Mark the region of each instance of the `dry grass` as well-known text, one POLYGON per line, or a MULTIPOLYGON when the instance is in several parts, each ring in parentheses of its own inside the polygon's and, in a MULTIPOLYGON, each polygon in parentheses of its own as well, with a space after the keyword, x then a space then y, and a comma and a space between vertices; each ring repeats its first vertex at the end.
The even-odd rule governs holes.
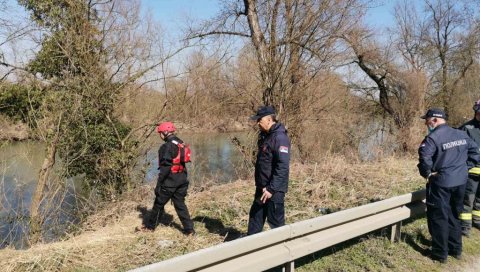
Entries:
MULTIPOLYGON (((37 244, 27 250, 18 251, 10 248, 0 250, 0 265, 3 271, 74 271, 89 270, 108 271, 125 270, 170 258, 220 243, 246 231, 248 212, 253 194, 253 180, 240 180, 235 182, 191 191, 187 200, 198 235, 194 238, 184 237, 178 229, 180 223, 170 203, 166 208, 167 213, 174 216, 170 226, 159 226, 154 233, 136 233, 133 229, 141 223, 138 205, 150 208, 153 198, 152 186, 144 186, 125 196, 122 200, 99 207, 78 229, 77 234, 66 237, 64 241, 47 244, 37 244)), ((288 223, 319 216, 319 208, 327 208, 333 211, 346 208, 412 191, 423 186, 423 180, 417 175, 414 158, 390 158, 376 162, 362 163, 349 162, 343 157, 325 157, 324 162, 311 165, 292 164, 290 190, 287 196, 287 219, 288 223)))

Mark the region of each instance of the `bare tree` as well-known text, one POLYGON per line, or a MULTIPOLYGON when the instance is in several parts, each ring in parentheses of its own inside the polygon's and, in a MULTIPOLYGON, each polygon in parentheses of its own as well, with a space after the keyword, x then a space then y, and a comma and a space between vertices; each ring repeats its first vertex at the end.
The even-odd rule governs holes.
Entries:
POLYGON ((428 100, 428 106, 436 103, 442 105, 449 113, 455 93, 459 90, 459 84, 473 64, 478 52, 478 26, 474 26, 473 14, 459 8, 460 3, 455 3, 445 0, 425 1, 425 11, 420 15, 410 1, 403 1, 396 4, 394 11, 396 24, 391 31, 393 38, 389 44, 382 45, 377 41, 373 31, 359 27, 354 29, 344 38, 351 48, 354 55, 354 62, 374 83, 374 87, 360 87, 359 89, 369 92, 369 96, 372 101, 377 101, 385 113, 391 116, 402 140, 403 151, 414 150, 411 139, 414 135, 412 131, 416 125, 415 118, 424 108, 424 101, 428 100))
POLYGON ((433 96, 439 98, 448 115, 451 110, 452 100, 454 100, 459 84, 474 63, 480 48, 480 26, 476 17, 479 14, 471 13, 468 6, 472 3, 459 1, 441 0, 425 0, 425 11, 426 15, 425 22, 427 31, 424 37, 425 53, 430 59, 429 65, 431 70, 432 82, 434 89, 433 96))
POLYGON ((401 142, 401 150, 406 151, 411 151, 415 149, 415 144, 412 140, 412 129, 415 125, 414 121, 423 107, 424 98, 428 83, 426 76, 422 68, 421 62, 414 48, 407 37, 394 44, 400 50, 392 49, 392 44, 382 48, 372 39, 373 35, 369 30, 357 28, 344 37, 350 46, 354 56, 353 62, 373 81, 375 87, 356 85, 352 85, 356 90, 364 92, 367 98, 378 103, 385 113, 391 117, 397 130, 399 138, 401 142), (403 68, 397 61, 395 52, 400 52, 407 67, 403 68))
POLYGON ((16 70, 24 70, 23 64, 17 62, 14 57, 19 54, 21 50, 18 49, 16 43, 28 35, 34 29, 29 22, 23 18, 19 18, 15 16, 16 14, 11 10, 14 10, 11 3, 7 1, 0 1, 0 82, 4 80, 16 70))
MULTIPOLYGON (((338 42, 339 37, 355 24, 357 18, 363 14, 364 8, 364 2, 355 0, 339 0, 317 1, 295 0, 246 0, 225 2, 222 12, 215 18, 208 21, 199 28, 191 28, 188 38, 191 39, 222 35, 234 36, 246 38, 253 48, 255 52, 262 103, 268 105, 273 105, 288 125, 292 134, 294 143, 302 130, 302 118, 311 113, 301 112, 308 100, 302 99, 302 89, 306 88, 321 71, 326 71, 334 65, 342 52, 338 42)), ((256 100, 255 106, 259 104, 256 100)))
POLYGON ((404 0, 402 1, 398 1, 394 8, 395 26, 390 31, 394 37, 393 41, 396 50, 400 53, 402 58, 399 64, 405 66, 405 68, 411 71, 424 71, 426 67, 428 59, 425 55, 423 43, 426 37, 428 29, 428 25, 420 19, 420 16, 415 6, 410 3, 412 1, 404 0))

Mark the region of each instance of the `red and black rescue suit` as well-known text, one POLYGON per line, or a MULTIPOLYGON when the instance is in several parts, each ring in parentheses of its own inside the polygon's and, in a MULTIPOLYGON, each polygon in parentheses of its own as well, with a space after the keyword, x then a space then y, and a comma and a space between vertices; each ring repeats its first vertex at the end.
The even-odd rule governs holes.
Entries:
POLYGON ((179 158, 185 154, 177 144, 183 144, 183 141, 174 135, 170 135, 165 138, 165 142, 160 148, 158 152, 159 158, 159 171, 157 183, 155 190, 155 200, 151 211, 151 215, 146 225, 147 228, 154 229, 158 224, 164 212, 164 206, 171 199, 186 234, 192 233, 194 229, 193 221, 192 221, 187 207, 185 203, 185 199, 189 183, 187 177, 187 171, 183 157, 179 158))

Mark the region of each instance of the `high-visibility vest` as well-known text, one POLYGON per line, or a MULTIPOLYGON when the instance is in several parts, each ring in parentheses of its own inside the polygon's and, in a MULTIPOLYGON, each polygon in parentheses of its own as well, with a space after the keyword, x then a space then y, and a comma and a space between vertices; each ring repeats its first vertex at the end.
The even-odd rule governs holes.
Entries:
POLYGON ((470 176, 471 175, 475 175, 480 176, 480 167, 473 167, 475 168, 471 168, 469 171, 470 176))

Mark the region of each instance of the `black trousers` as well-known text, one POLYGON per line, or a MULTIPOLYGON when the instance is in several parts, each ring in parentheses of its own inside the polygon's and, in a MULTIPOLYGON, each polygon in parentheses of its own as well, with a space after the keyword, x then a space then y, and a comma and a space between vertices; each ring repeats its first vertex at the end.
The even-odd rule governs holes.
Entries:
POLYGON ((266 203, 262 203, 260 199, 263 193, 261 189, 257 189, 255 193, 255 197, 250 210, 247 235, 252 235, 261 232, 263 229, 264 224, 266 219, 271 229, 276 228, 285 225, 284 198, 285 194, 281 192, 274 193, 272 197, 266 203))
POLYGON ((464 199, 463 204, 463 211, 460 217, 462 221, 462 229, 468 232, 472 226, 472 220, 475 227, 480 228, 480 187, 478 186, 480 181, 480 176, 469 175, 466 187, 464 199))
POLYGON ((463 200, 466 184, 453 187, 442 187, 438 186, 433 183, 427 183, 426 194, 427 214, 428 228, 432 238, 432 257, 444 259, 447 258, 448 254, 455 255, 461 254, 462 250, 462 246, 461 223, 459 217, 463 207, 463 200))
POLYGON ((188 182, 183 184, 176 187, 167 187, 158 183, 155 189, 155 198, 150 218, 148 222, 148 227, 155 228, 158 224, 164 212, 164 207, 166 203, 170 200, 172 200, 174 207, 181 222, 185 231, 189 231, 194 229, 193 221, 191 220, 189 212, 187 207, 185 203, 185 198, 187 194, 188 182))

